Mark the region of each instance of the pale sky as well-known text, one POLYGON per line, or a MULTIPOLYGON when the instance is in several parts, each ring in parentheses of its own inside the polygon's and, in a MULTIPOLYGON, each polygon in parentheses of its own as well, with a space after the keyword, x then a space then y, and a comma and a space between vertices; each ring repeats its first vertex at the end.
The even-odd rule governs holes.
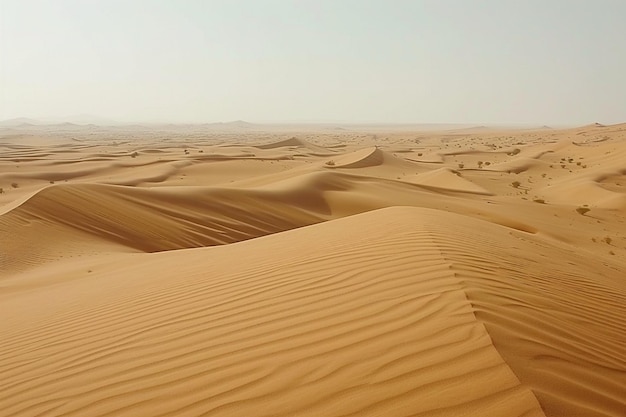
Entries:
POLYGON ((0 0, 0 119, 19 117, 44 118, 89 114, 124 122, 209 122, 243 120, 254 122, 309 122, 552 124, 626 123, 626 0, 371 0, 220 0, 0 0))

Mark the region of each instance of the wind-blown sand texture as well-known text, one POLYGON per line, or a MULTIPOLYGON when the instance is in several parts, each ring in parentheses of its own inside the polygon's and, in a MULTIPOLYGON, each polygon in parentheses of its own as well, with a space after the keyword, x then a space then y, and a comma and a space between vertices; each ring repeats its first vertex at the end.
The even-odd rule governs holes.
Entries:
POLYGON ((0 130, 0 416, 626 416, 626 125, 537 130, 451 129, 424 131, 411 127, 238 125, 141 127, 21 126, 0 130))

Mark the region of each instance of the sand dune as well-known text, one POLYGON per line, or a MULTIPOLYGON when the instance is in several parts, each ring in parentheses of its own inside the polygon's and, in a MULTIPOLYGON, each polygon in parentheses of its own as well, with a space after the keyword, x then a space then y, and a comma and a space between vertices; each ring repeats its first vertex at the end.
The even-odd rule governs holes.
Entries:
POLYGON ((468 193, 490 195, 491 193, 485 189, 463 178, 458 171, 454 171, 449 168, 443 168, 416 175, 406 180, 413 183, 422 185, 430 188, 454 191, 468 193))
POLYGON ((361 168, 382 165, 385 159, 385 155, 383 151, 377 148, 367 148, 344 155, 343 155, 335 160, 330 160, 326 163, 327 167, 334 168, 361 168))
MULTIPOLYGON (((418 413, 482 415, 486 412, 511 415, 543 415, 530 389, 523 387, 494 347, 485 327, 476 318, 466 291, 443 254, 434 245, 428 224, 439 217, 436 213, 399 209, 369 214, 231 246, 168 254, 160 258, 133 257, 92 273, 100 288, 90 290, 85 281, 75 283, 82 299, 80 307, 69 304, 56 313, 61 320, 46 321, 45 304, 39 307, 42 330, 32 329, 25 334, 13 327, 5 348, 4 364, 13 364, 4 375, 2 404, 7 416, 50 411, 65 415, 101 415, 172 414, 257 415, 261 406, 265 415, 298 415, 418 413), (131 269, 138 280, 116 279, 104 282, 113 272, 131 269), (20 344, 36 344, 43 338, 48 342, 44 350, 21 352, 20 344), (26 359, 34 354, 41 358, 36 365, 26 359), (48 377, 31 379, 43 369, 48 377), (255 250, 260 245, 275 256, 255 250), (248 263, 232 262, 243 257, 250 258, 248 263), (108 340, 103 350, 102 337, 108 340)), ((47 295, 69 299, 75 298, 62 284, 47 295)), ((30 293, 21 302, 40 296, 30 293)))
MULTIPOLYGON (((411 186, 400 183, 391 184, 381 179, 329 172, 314 172, 297 176, 254 188, 184 187, 141 188, 91 184, 63 184, 50 186, 21 201, 0 217, 0 235, 7 238, 20 235, 26 223, 30 234, 46 236, 47 244, 37 250, 33 248, 24 256, 24 249, 6 241, 8 258, 5 268, 19 268, 29 264, 32 257, 40 258, 50 247, 57 247, 74 241, 80 236, 99 246, 106 243, 118 245, 128 250, 150 252, 227 244, 287 230, 390 205, 386 197, 392 196, 396 203, 415 205, 429 196, 411 186)), ((436 185, 432 179, 423 189, 482 193, 478 187, 460 178, 458 184, 436 185)), ((439 182, 446 180, 439 175, 439 182)))
POLYGON ((294 137, 291 138, 272 143, 263 145, 256 145, 257 148, 261 149, 268 150, 286 147, 303 148, 313 151, 319 154, 333 154, 327 148, 315 145, 305 140, 294 137))
POLYGON ((210 133, 168 126, 166 135, 148 130, 97 130, 85 139, 66 126, 53 130, 16 126, 0 136, 0 334, 0 416, 341 416, 623 416, 626 403, 626 140, 625 125, 590 126, 575 129, 501 130, 486 128, 436 132, 334 130, 267 133, 244 125, 210 133))

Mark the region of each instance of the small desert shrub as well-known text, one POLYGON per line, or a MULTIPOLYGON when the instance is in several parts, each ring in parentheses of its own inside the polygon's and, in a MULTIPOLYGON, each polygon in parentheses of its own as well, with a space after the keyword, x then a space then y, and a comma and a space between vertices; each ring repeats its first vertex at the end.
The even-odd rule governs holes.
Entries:
POLYGON ((579 214, 584 215, 588 212, 590 211, 590 209, 586 207, 579 207, 575 209, 579 214))
POLYGON ((488 161, 487 161, 483 164, 486 166, 488 166, 492 164, 488 161))
POLYGON ((15 182, 10 185, 14 188, 18 188, 20 186, 15 182))
POLYGON ((518 188, 522 185, 521 184, 519 181, 515 181, 511 183, 512 187, 517 188, 518 188))
POLYGON ((537 198, 533 200, 534 202, 542 204, 545 204, 545 201, 546 200, 537 198))
POLYGON ((464 168, 464 164, 463 163, 459 163, 458 166, 460 169, 464 168))
POLYGON ((514 156, 520 153, 521 152, 520 149, 516 148, 515 149, 507 154, 510 156, 514 156))
POLYGON ((335 166, 335 162, 334 160, 330 160, 326 162, 326 165, 331 166, 335 166))
POLYGON ((134 151, 131 155, 132 158, 136 158, 138 156, 138 152, 135 151, 135 153, 134 151))
POLYGON ((604 238, 603 241, 608 244, 611 244, 612 240, 612 238, 608 236, 604 238))
POLYGON ((422 153, 418 153, 418 156, 422 156, 424 154, 422 153))
POLYGON ((3 194, 4 193, 4 189, 2 188, 0 188, 0 194, 3 194))

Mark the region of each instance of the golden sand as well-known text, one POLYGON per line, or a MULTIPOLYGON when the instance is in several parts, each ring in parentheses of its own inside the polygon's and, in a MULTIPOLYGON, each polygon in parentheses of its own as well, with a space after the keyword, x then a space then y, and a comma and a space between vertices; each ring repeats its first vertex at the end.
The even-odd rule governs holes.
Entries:
POLYGON ((527 130, 465 129, 430 131, 352 126, 344 129, 283 127, 273 129, 250 125, 218 130, 206 127, 132 128, 21 128, 0 130, 0 416, 623 416, 626 409, 626 125, 527 130))

